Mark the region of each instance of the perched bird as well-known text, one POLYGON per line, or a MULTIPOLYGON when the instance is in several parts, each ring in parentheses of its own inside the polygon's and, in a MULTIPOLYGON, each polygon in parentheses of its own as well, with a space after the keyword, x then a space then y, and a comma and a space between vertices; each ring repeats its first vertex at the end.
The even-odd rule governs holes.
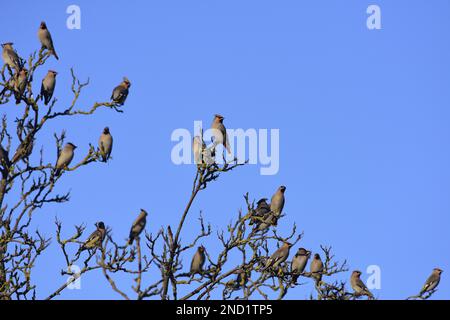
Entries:
POLYGON ((112 150, 113 142, 113 138, 111 134, 110 133, 109 127, 105 127, 99 139, 99 147, 100 153, 102 157, 103 162, 107 162, 110 156, 112 150))
POLYGON ((262 223, 262 219, 264 219, 271 212, 269 204, 267 202, 267 198, 262 198, 257 202, 257 206, 256 208, 252 213, 251 218, 249 224, 251 225, 256 224, 254 225, 258 226, 262 223))
POLYGON ((277 225, 277 221, 280 216, 282 213, 284 207, 285 201, 285 197, 284 195, 286 188, 285 186, 280 186, 273 196, 272 195, 271 201, 270 208, 273 213, 275 216, 275 225, 277 225))
POLYGON ((32 152, 34 144, 34 137, 30 134, 25 137, 25 138, 21 143, 17 149, 11 161, 12 165, 20 160, 21 160, 30 156, 32 152))
POLYGON ((201 166, 204 163, 203 158, 203 150, 207 149, 206 148, 206 144, 205 143, 200 136, 195 136, 193 139, 192 149, 193 151, 194 158, 194 162, 197 166, 201 166))
POLYGON ((433 291, 438 285, 440 281, 441 273, 444 271, 439 268, 434 268, 431 275, 429 277, 426 281, 420 293, 420 295, 422 295, 427 292, 433 291))
POLYGON ((56 83, 56 78, 57 72, 52 70, 49 70, 47 74, 44 78, 42 82, 40 96, 41 94, 41 101, 44 97, 44 101, 45 105, 48 105, 53 95, 56 83))
POLYGON ((236 284, 235 288, 238 289, 244 287, 247 283, 251 275, 251 271, 246 272, 246 271, 241 269, 237 271, 237 275, 236 284))
POLYGON ((263 270, 264 271, 270 268, 273 269, 277 269, 281 263, 283 263, 288 258, 290 250, 291 244, 287 242, 284 242, 282 246, 276 250, 266 262, 265 266, 263 270))
POLYGON ((372 299, 374 298, 372 294, 368 289, 362 280, 360 279, 361 271, 356 270, 352 272, 352 273, 350 281, 351 287, 352 287, 354 291, 356 296, 361 296, 365 295, 366 296, 370 298, 368 299, 372 299))
POLYGON ((148 214, 144 209, 141 209, 140 213, 132 225, 129 236, 128 245, 132 245, 133 241, 139 236, 144 229, 146 224, 146 218, 148 214))
POLYGON ((11 164, 9 158, 9 156, 7 150, 6 151, 0 143, 0 165, 2 165, 4 169, 5 168, 9 168, 11 164))
POLYGON ((78 147, 74 145, 75 144, 68 142, 64 147, 60 153, 57 160, 56 167, 55 175, 59 175, 62 169, 64 169, 69 166, 74 156, 74 150, 78 147))
POLYGON ((218 114, 216 114, 213 120, 212 127, 211 125, 212 133, 212 139, 215 147, 216 146, 222 144, 226 149, 229 154, 231 154, 231 149, 229 143, 229 139, 227 134, 226 129, 223 123, 224 117, 218 114))
POLYGON ((320 282, 322 278, 322 274, 324 266, 319 254, 316 253, 314 256, 313 260, 311 261, 310 270, 311 276, 316 280, 316 284, 320 282))
POLYGON ((21 66, 20 59, 13 47, 13 42, 10 42, 2 44, 3 51, 2 49, 2 57, 5 64, 7 65, 17 73, 20 71, 21 66))
POLYGON ((128 95, 131 84, 128 78, 124 77, 122 82, 117 86, 114 89, 111 96, 111 100, 116 103, 123 105, 128 95))
POLYGON ((291 263, 291 272, 293 275, 293 282, 296 283, 299 276, 303 273, 307 263, 310 257, 311 252, 303 248, 299 248, 293 259, 291 263))
POLYGON ((18 74, 14 82, 14 95, 16 100, 16 104, 19 104, 23 95, 24 94, 27 83, 27 71, 26 69, 22 69, 18 74))
POLYGON ((59 60, 59 58, 57 54, 56 53, 51 35, 47 27, 45 22, 41 22, 40 26, 38 30, 38 37, 40 42, 42 46, 42 48, 47 49, 50 53, 50 54, 54 55, 57 60, 59 60))
POLYGON ((203 272, 203 266, 205 262, 206 259, 205 254, 205 249, 203 246, 199 246, 196 252, 193 257, 190 268, 190 272, 191 276, 195 275, 196 274, 202 274, 203 272))
POLYGON ((254 233, 258 231, 263 231, 267 230, 270 226, 272 226, 276 224, 276 219, 274 215, 270 212, 265 219, 252 230, 252 233, 254 233))
POLYGON ((100 221, 95 224, 97 228, 88 238, 80 248, 78 252, 79 253, 83 252, 82 251, 101 247, 106 235, 106 231, 105 227, 104 222, 100 221))

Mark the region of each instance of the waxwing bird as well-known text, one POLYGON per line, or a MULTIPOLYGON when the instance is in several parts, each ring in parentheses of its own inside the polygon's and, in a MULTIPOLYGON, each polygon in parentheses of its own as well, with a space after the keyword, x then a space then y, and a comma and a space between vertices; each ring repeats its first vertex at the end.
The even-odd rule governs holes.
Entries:
POLYGON ((18 74, 14 82, 14 95, 16 100, 16 104, 19 104, 23 95, 24 94, 27 83, 27 71, 26 69, 22 69, 18 74))
POLYGON ((310 257, 311 252, 303 248, 299 248, 293 259, 291 263, 291 272, 293 275, 293 282, 296 283, 298 278, 304 271, 307 263, 310 257))
POLYGON ((52 70, 49 70, 47 74, 44 78, 42 82, 40 96, 41 96, 41 100, 44 99, 45 106, 46 105, 48 105, 53 95, 56 83, 56 78, 57 72, 52 70))
POLYGON ((114 89, 111 96, 111 100, 116 103, 122 105, 123 105, 128 95, 131 84, 128 78, 124 77, 122 82, 117 86, 114 89))
POLYGON ((199 246, 196 252, 193 257, 190 268, 190 272, 191 276, 195 275, 196 274, 202 274, 203 272, 203 267, 206 259, 205 254, 205 249, 203 246, 199 246))
POLYGON ((51 35, 47 27, 45 22, 41 22, 40 26, 38 30, 38 37, 42 47, 43 48, 48 50, 50 54, 54 55, 57 60, 59 60, 59 58, 57 54, 56 53, 51 35))
POLYGON ((427 292, 433 291, 438 285, 440 281, 442 271, 440 268, 436 268, 434 269, 433 269, 432 273, 426 281, 420 293, 420 295, 422 295, 427 292))
POLYGON ((324 266, 319 254, 316 253, 314 256, 312 262, 311 260, 310 270, 311 276, 316 280, 316 284, 320 282, 322 278, 322 274, 324 266))
POLYGON ((4 168, 9 168, 11 164, 9 158, 9 156, 7 150, 6 151, 0 143, 0 165, 4 168))
POLYGON ((287 242, 284 242, 282 246, 276 250, 266 262, 265 266, 263 270, 264 271, 270 268, 275 269, 277 269, 281 263, 283 263, 288 258, 290 250, 291 244, 287 242))
POLYGON ((144 229, 146 224, 146 218, 148 214, 144 209, 141 209, 140 213, 132 225, 129 236, 128 245, 132 245, 134 240, 138 237, 144 229))
POLYGON ((193 139, 193 143, 192 145, 194 158, 194 162, 197 166, 201 166, 204 163, 203 158, 203 152, 206 148, 206 145, 202 138, 199 136, 195 136, 193 139))
POLYGON ((212 127, 211 125, 212 133, 212 138, 214 145, 214 147, 221 144, 225 147, 228 153, 231 154, 231 149, 229 143, 229 139, 227 134, 226 129, 223 123, 224 117, 218 114, 216 114, 213 120, 212 127))
POLYGON ((60 153, 57 160, 56 167, 55 175, 59 175, 62 169, 64 169, 69 166, 74 156, 74 150, 78 147, 72 143, 68 142, 64 147, 60 153))
POLYGON ((249 224, 251 225, 256 224, 254 225, 258 226, 262 223, 262 219, 264 219, 271 212, 269 204, 267 202, 267 198, 262 198, 257 202, 257 206, 256 208, 252 213, 251 218, 249 224))
POLYGON ((270 209, 274 214, 276 218, 275 221, 275 225, 277 225, 277 221, 283 210, 285 202, 285 197, 284 195, 286 188, 285 186, 280 186, 271 199, 270 209))
POLYGON ((107 162, 107 161, 110 157, 111 152, 112 150, 113 142, 113 138, 111 134, 110 133, 109 127, 105 127, 99 139, 99 149, 103 162, 107 162))
POLYGON ((34 144, 34 139, 31 135, 27 135, 23 141, 21 143, 17 149, 11 161, 12 165, 20 160, 21 160, 30 156, 32 152, 34 144))
POLYGON ((362 274, 361 271, 356 270, 352 272, 352 273, 350 281, 351 287, 352 287, 354 291, 356 296, 366 296, 370 299, 374 298, 372 294, 368 289, 364 283, 360 278, 361 274, 362 274))
POLYGON ((12 42, 10 42, 2 44, 3 51, 2 49, 2 58, 5 64, 7 65, 17 73, 20 71, 21 66, 20 59, 16 51, 14 50, 12 42))
POLYGON ((78 254, 85 250, 87 250, 95 248, 101 248, 101 247, 106 235, 106 229, 104 223, 105 222, 100 221, 95 224, 97 228, 88 238, 80 248, 78 252, 78 254))
POLYGON ((254 228, 252 232, 263 231, 267 230, 270 226, 275 225, 276 218, 270 211, 270 213, 263 221, 263 222, 258 225, 254 228))

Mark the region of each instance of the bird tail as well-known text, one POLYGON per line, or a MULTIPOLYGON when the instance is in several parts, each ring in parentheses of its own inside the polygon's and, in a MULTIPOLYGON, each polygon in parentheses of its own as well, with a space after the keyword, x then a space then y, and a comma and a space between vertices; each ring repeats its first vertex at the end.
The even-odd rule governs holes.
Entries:
POLYGON ((19 105, 21 100, 21 96, 19 92, 14 92, 14 94, 16 101, 16 105, 19 105))
POLYGON ((59 59, 59 58, 55 50, 53 48, 52 53, 55 57, 58 61, 59 59))

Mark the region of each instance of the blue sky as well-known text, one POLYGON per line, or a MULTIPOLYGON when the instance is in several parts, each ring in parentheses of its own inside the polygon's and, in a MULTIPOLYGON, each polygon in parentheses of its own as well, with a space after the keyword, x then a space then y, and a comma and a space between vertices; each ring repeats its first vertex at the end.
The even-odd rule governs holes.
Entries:
MULTIPOLYGON (((40 21, 45 20, 51 32, 60 60, 51 59, 36 75, 39 80, 49 68, 59 71, 55 95, 61 109, 70 102, 70 66, 82 80, 90 77, 91 83, 81 95, 79 107, 89 107, 94 101, 108 100, 112 89, 125 75, 133 82, 123 115, 103 110, 95 116, 55 122, 37 140, 46 148, 49 161, 54 157, 53 132, 66 128, 68 139, 79 146, 75 160, 80 160, 91 142, 96 144, 103 127, 108 125, 114 138, 113 160, 107 164, 95 164, 63 177, 59 191, 72 190, 71 201, 65 205, 47 207, 40 211, 34 225, 50 237, 55 235, 54 216, 63 220, 68 235, 72 224, 86 223, 90 232, 95 221, 102 220, 112 228, 115 238, 126 239, 130 225, 142 206, 150 212, 147 231, 156 231, 163 225, 176 225, 188 198, 195 169, 191 166, 175 166, 171 161, 171 132, 178 128, 193 129, 194 120, 202 120, 208 127, 215 113, 223 114, 228 128, 280 128, 280 170, 276 176, 261 176, 257 165, 245 167, 223 176, 197 198, 182 237, 187 242, 197 229, 196 220, 200 209, 215 230, 222 228, 245 206, 242 195, 248 191, 252 198, 270 197, 279 185, 286 185, 286 216, 278 229, 286 234, 294 221, 306 234, 300 245, 317 252, 320 244, 332 245, 337 259, 347 259, 350 268, 365 270, 370 264, 381 267, 381 290, 373 290, 376 296, 386 299, 402 299, 417 292, 434 267, 440 266, 444 271, 440 287, 434 299, 450 298, 450 278, 445 271, 449 270, 450 152, 448 141, 450 134, 450 45, 448 41, 450 26, 450 3, 446 1, 281 1, 215 1, 195 0, 110 2, 78 1, 42 1, 2 2, 0 17, 1 42, 13 41, 18 52, 24 56, 39 48, 36 32, 40 21), (382 15, 382 30, 368 30, 366 8, 372 4, 380 5, 382 15), (71 3, 81 7, 81 30, 66 29, 66 9, 71 3)), ((44 298, 66 280, 58 273, 65 263, 54 242, 50 249, 37 263, 34 278, 39 289, 37 297, 44 298)), ((65 290, 60 299, 119 299, 99 272, 82 278, 82 290, 65 290)), ((308 298, 313 289, 309 284, 290 291, 288 299, 308 298)), ((211 238, 203 242, 213 257, 218 240, 211 238)), ((131 279, 118 278, 118 285, 129 290, 131 279)), ((17 111, 11 106, 1 110, 12 119, 17 111)))

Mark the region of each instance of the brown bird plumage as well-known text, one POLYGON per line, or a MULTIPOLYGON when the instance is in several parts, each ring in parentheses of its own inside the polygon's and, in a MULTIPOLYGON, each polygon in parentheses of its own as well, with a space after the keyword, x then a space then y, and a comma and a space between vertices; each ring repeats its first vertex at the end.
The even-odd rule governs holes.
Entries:
POLYGON ((40 94, 41 100, 44 99, 45 106, 46 104, 47 106, 53 96, 54 91, 56 84, 56 78, 57 72, 50 69, 42 81, 40 94))
POLYGON ((193 257, 190 268, 190 272, 191 276, 195 275, 196 274, 202 274, 203 272, 203 267, 206 259, 205 254, 205 249, 203 246, 199 246, 196 252, 193 257))
POLYGON ((314 256, 313 260, 311 262, 310 269, 311 277, 315 279, 317 283, 321 281, 322 277, 322 274, 324 266, 319 254, 316 253, 314 256))
POLYGON ((437 288, 438 285, 440 281, 442 271, 440 268, 437 268, 433 269, 432 273, 426 281, 420 293, 420 295, 423 295, 424 293, 432 291, 437 288))
POLYGON ((100 248, 101 247, 106 235, 106 229, 104 224, 105 223, 101 221, 95 224, 97 228, 87 239, 80 248, 78 252, 79 253, 85 250, 96 248, 100 248))
POLYGON ((299 276, 303 273, 307 263, 310 257, 311 252, 303 248, 299 248, 293 259, 291 263, 291 272, 293 275, 293 282, 296 283, 299 276))
POLYGON ((12 165, 22 159, 26 158, 30 156, 32 152, 34 144, 34 137, 30 135, 27 135, 23 141, 21 143, 17 149, 11 161, 12 165))
POLYGON ((374 298, 372 294, 368 289, 364 283, 360 278, 361 274, 361 271, 356 270, 352 272, 350 282, 351 286, 354 291, 356 296, 366 296, 370 298, 368 299, 372 299, 374 298))
POLYGON ((257 207, 253 210, 249 224, 250 225, 251 225, 255 224, 255 228, 256 228, 266 219, 268 215, 271 211, 270 206, 267 202, 267 198, 261 198, 257 203, 257 207))
POLYGON ((136 219, 133 223, 130 232, 129 236, 128 245, 132 245, 133 241, 141 234, 144 229, 146 225, 146 218, 148 214, 144 209, 141 209, 139 216, 136 219))
POLYGON ((278 218, 281 216, 285 203, 285 198, 284 194, 286 190, 286 186, 280 186, 273 196, 272 195, 271 201, 270 208, 273 213, 275 217, 274 221, 274 225, 277 225, 278 218))
POLYGON ((27 83, 27 71, 26 69, 22 69, 17 75, 15 78, 14 85, 14 95, 16 100, 16 104, 19 104, 25 91, 27 83))
POLYGON ((20 59, 16 51, 14 50, 12 41, 4 44, 2 44, 3 51, 2 49, 2 57, 5 64, 7 65, 17 73, 20 71, 21 63, 20 64, 20 59))
POLYGON ((57 60, 59 60, 59 58, 57 54, 56 53, 51 35, 47 27, 45 22, 41 22, 40 26, 38 30, 38 37, 40 42, 42 46, 42 48, 47 49, 50 53, 50 54, 54 55, 57 60))
POLYGON ((287 260, 287 259, 289 255, 291 244, 287 242, 284 242, 282 246, 276 250, 266 262, 265 266, 263 270, 263 271, 270 268, 276 270, 279 266, 282 263, 287 260))
POLYGON ((211 125, 213 142, 215 146, 221 144, 225 147, 228 153, 231 154, 231 147, 230 149, 229 139, 227 134, 226 129, 223 123, 224 118, 222 115, 216 114, 213 120, 212 127, 211 125))
POLYGON ((55 175, 59 175, 60 171, 68 167, 73 159, 74 155, 74 150, 78 147, 69 141, 64 147, 61 151, 58 157, 56 165, 55 175))
POLYGON ((111 96, 111 100, 116 103, 122 105, 123 105, 128 95, 131 84, 127 77, 124 77, 123 81, 117 86, 114 89, 111 96))
POLYGON ((107 161, 110 157, 113 145, 113 138, 111 134, 110 133, 109 127, 105 127, 99 139, 99 149, 103 162, 107 162, 107 161))

